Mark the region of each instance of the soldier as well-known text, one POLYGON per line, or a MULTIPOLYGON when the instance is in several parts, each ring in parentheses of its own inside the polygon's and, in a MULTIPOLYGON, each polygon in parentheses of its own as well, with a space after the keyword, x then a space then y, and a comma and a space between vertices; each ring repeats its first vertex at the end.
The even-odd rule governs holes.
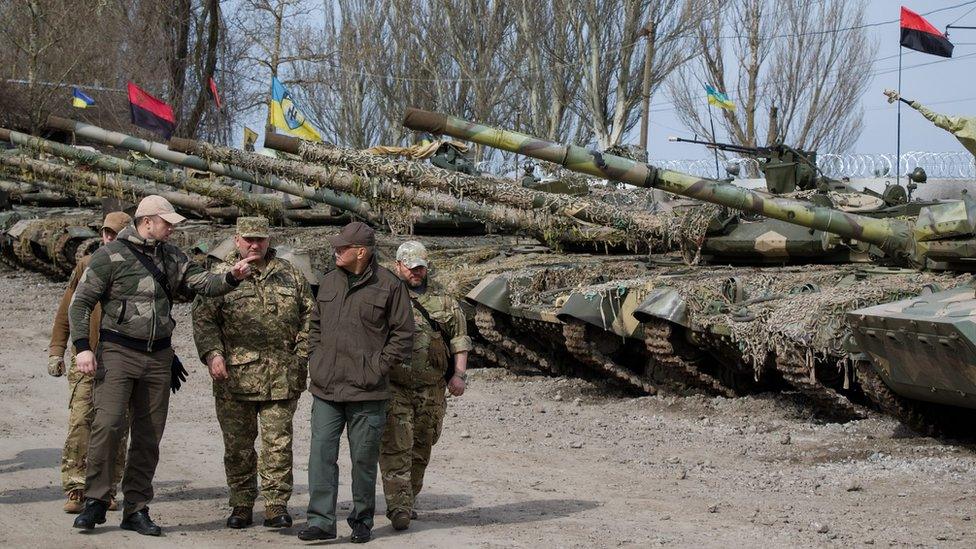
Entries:
POLYGON ((380 463, 388 517, 397 531, 407 529, 412 518, 416 518, 415 501, 422 488, 425 470, 429 462, 432 448, 439 438, 446 409, 445 387, 453 396, 461 396, 465 390, 467 357, 474 344, 467 334, 466 318, 457 301, 430 283, 428 276, 428 253, 421 242, 409 241, 400 245, 396 255, 395 273, 409 288, 415 326, 413 354, 411 362, 392 366, 390 376, 392 397, 389 406, 381 448, 380 463))
MULTIPOLYGON (((92 398, 93 377, 80 374, 75 364, 75 352, 72 348, 71 367, 68 372, 69 394, 69 420, 68 431, 62 454, 61 469, 62 489, 67 497, 63 508, 65 512, 74 514, 81 513, 84 501, 86 456, 94 413, 92 398)), ((68 307, 82 274, 91 260, 91 255, 86 255, 78 261, 70 277, 67 288, 61 299, 55 318, 49 348, 48 374, 55 377, 63 376, 65 369, 64 355, 69 339, 68 307)), ((113 241, 121 230, 132 221, 125 212, 112 212, 105 217, 100 232, 103 245, 113 241)), ((112 474, 112 488, 110 492, 109 510, 118 510, 115 498, 116 488, 121 479, 126 450, 127 432, 120 437, 116 453, 116 466, 112 474)), ((92 312, 89 336, 91 347, 97 347, 101 308, 96 305, 92 312)))
POLYGON ((115 450, 126 427, 126 412, 131 407, 131 442, 122 483, 123 499, 123 519, 119 527, 146 535, 161 535, 161 528, 150 519, 147 505, 153 496, 152 480, 159 459, 159 443, 165 426, 170 388, 177 389, 181 366, 171 346, 171 335, 175 325, 171 312, 173 296, 197 293, 213 296, 228 293, 250 274, 250 259, 242 259, 225 274, 212 274, 191 261, 176 247, 167 243, 176 224, 184 220, 162 196, 149 195, 138 204, 133 224, 124 228, 115 240, 95 252, 76 289, 69 310, 70 336, 77 351, 76 366, 82 374, 94 376, 94 417, 86 472, 85 507, 74 521, 74 527, 89 530, 104 522, 112 485, 112 472, 115 467, 115 450), (90 343, 91 312, 97 302, 103 310, 96 357, 90 343))
POLYGON ((338 487, 338 458, 340 437, 347 424, 352 470, 353 508, 347 520, 352 530, 351 543, 364 543, 370 540, 375 508, 376 474, 381 439, 386 420, 387 401, 390 397, 388 373, 393 366, 408 362, 413 344, 414 326, 408 294, 403 284, 393 273, 379 265, 374 251, 375 239, 373 229, 360 222, 352 222, 329 240, 335 250, 336 269, 322 276, 309 328, 309 389, 313 396, 311 424, 312 435, 308 470, 309 488, 308 525, 297 534, 302 541, 336 539, 336 506, 338 487))
POLYGON ((197 297, 193 305, 194 338, 199 356, 208 367, 212 378, 217 417, 223 434, 225 471, 230 492, 229 504, 233 510, 225 525, 231 528, 243 528, 253 523, 252 510, 257 494, 257 475, 261 477, 261 494, 265 503, 264 527, 290 527, 293 523, 286 506, 292 493, 293 473, 292 437, 294 415, 300 395, 306 389, 308 321, 313 302, 309 283, 298 269, 286 260, 277 257, 270 247, 269 221, 262 217, 239 217, 237 223, 236 248, 214 272, 226 272, 242 258, 255 258, 253 275, 231 293, 211 298, 197 297), (260 428, 262 453, 258 459, 254 446, 260 428))
POLYGON ((913 108, 938 127, 952 133, 970 154, 976 155, 976 117, 954 116, 947 116, 933 111, 916 101, 903 98, 894 90, 885 90, 884 95, 888 96, 888 102, 893 103, 900 100, 913 108))

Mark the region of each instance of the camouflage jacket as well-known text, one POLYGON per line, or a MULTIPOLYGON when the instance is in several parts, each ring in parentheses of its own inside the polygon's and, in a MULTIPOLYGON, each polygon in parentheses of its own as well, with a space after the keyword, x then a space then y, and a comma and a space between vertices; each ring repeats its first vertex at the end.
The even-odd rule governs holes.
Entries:
MULTIPOLYGON (((195 343, 200 359, 205 362, 210 352, 224 355, 229 379, 214 383, 214 396, 239 400, 276 400, 297 398, 306 387, 308 347, 307 342, 310 314, 314 304, 309 283, 300 271, 288 261, 275 257, 273 250, 269 250, 269 260, 263 269, 257 270, 235 290, 220 297, 196 297, 192 310, 195 343)), ((214 271, 227 272, 241 257, 235 249, 214 271)))
MULTIPOLYGON (((391 369, 390 378, 394 386, 413 388, 436 384, 444 378, 445 366, 441 361, 432 359, 430 351, 433 340, 442 337, 423 316, 411 301, 416 329, 412 357, 410 363, 394 365, 391 369)), ((443 330, 451 336, 450 340, 445 342, 453 365, 453 355, 473 349, 472 339, 467 333, 466 319, 457 301, 441 288, 430 285, 424 293, 418 293, 410 287, 410 297, 420 303, 432 319, 440 324, 443 330)))
POLYGON ((926 118, 932 122, 938 127, 952 133, 959 141, 971 154, 976 155, 976 117, 954 116, 947 116, 931 110, 914 100, 910 105, 917 110, 926 118))
POLYGON ((120 232, 116 240, 96 250, 74 293, 69 310, 70 335, 77 352, 90 350, 89 331, 92 310, 97 302, 102 308, 101 334, 103 340, 112 337, 123 345, 148 351, 167 347, 176 323, 171 315, 171 305, 164 291, 123 240, 133 243, 137 249, 146 254, 167 277, 169 286, 174 295, 190 295, 197 293, 212 296, 226 294, 238 285, 230 274, 212 274, 198 264, 191 262, 179 248, 168 243, 148 242, 141 238, 132 224, 120 232))

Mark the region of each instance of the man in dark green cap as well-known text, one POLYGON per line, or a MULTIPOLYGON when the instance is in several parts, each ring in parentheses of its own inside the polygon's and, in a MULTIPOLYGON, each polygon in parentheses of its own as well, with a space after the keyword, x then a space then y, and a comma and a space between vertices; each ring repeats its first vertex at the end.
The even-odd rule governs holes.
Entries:
POLYGON ((308 525, 297 534, 301 540, 323 540, 336 538, 336 506, 338 487, 338 455, 341 434, 347 426, 352 466, 353 508, 347 520, 352 529, 351 543, 364 543, 370 541, 375 509, 376 477, 381 438, 386 421, 387 403, 391 395, 388 374, 392 366, 407 363, 411 357, 415 326, 408 292, 402 282, 389 270, 379 265, 375 253, 375 237, 372 228, 360 222, 352 222, 329 240, 335 251, 336 268, 321 277, 309 331, 309 357, 310 391, 313 396, 311 424, 312 433, 309 466, 309 490, 308 525))
POLYGON ((253 523, 253 506, 258 493, 258 475, 261 479, 260 491, 265 504, 264 527, 291 527, 293 521, 286 507, 293 487, 293 418, 300 395, 306 389, 308 324, 313 303, 310 286, 299 269, 276 255, 270 244, 269 222, 264 217, 240 217, 237 222, 236 247, 213 272, 224 272, 241 259, 252 258, 253 274, 231 293, 215 298, 198 297, 193 304, 194 338, 199 356, 208 366, 212 378, 217 417, 222 430, 225 448, 224 461, 232 511, 225 524, 230 528, 245 528, 253 523), (260 458, 254 448, 259 431, 261 436, 260 458))

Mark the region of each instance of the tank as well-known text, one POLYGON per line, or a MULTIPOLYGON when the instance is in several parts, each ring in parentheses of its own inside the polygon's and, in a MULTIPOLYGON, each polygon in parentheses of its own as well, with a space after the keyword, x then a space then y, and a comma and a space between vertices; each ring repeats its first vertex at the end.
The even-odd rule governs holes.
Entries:
MULTIPOLYGON (((677 281, 613 280, 608 287, 588 287, 568 295, 555 316, 564 323, 579 322, 625 338, 630 334, 667 332, 666 342, 686 342, 724 365, 752 365, 757 379, 772 368, 785 381, 824 407, 852 415, 862 413, 861 403, 870 400, 887 411, 897 413, 896 407, 877 403, 913 404, 921 401, 972 409, 971 384, 943 380, 976 379, 976 366, 961 359, 932 368, 926 345, 898 342, 899 336, 913 320, 923 340, 943 345, 924 333, 944 330, 946 339, 973 344, 961 324, 949 329, 950 322, 921 322, 976 304, 966 271, 973 270, 976 203, 970 197, 919 207, 918 218, 874 217, 787 198, 775 197, 722 182, 695 177, 570 145, 561 145, 435 113, 409 109, 404 124, 410 129, 448 135, 566 166, 572 170, 643 187, 651 187, 830 234, 846 245, 873 247, 878 253, 876 265, 795 268, 791 271, 737 268, 725 272, 704 270, 677 281), (916 316, 889 316, 894 308, 916 316), (623 304, 637 303, 633 310, 623 304)), ((915 425, 911 417, 899 416, 915 425)))

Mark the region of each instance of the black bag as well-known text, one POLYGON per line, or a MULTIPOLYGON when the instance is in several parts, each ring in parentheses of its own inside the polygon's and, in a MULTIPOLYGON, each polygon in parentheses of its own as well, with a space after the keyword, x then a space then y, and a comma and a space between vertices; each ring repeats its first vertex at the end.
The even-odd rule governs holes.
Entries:
POLYGON ((441 337, 441 344, 437 346, 439 354, 442 354, 442 359, 446 365, 445 371, 443 376, 445 381, 449 381, 454 376, 455 371, 448 347, 448 344, 451 338, 446 332, 441 324, 432 318, 429 313, 412 294, 410 298, 413 304, 424 318, 441 337))
MULTIPOLYGON (((120 240, 123 244, 127 246, 134 255, 162 289, 171 307, 173 303, 172 293, 166 276, 145 253, 137 249, 135 245, 130 242, 124 240, 120 240)), ((187 378, 188 373, 178 356, 174 353, 173 359, 171 363, 171 390, 174 394, 180 389, 182 384, 187 378)))

